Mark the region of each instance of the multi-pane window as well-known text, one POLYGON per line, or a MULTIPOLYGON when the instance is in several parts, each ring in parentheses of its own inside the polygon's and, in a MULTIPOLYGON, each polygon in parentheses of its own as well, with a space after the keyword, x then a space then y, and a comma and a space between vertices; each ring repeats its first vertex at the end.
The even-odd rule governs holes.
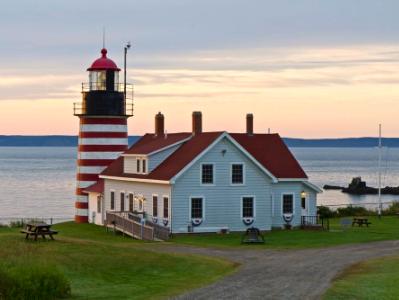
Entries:
POLYGON ((199 218, 199 219, 203 218, 203 199, 201 198, 191 198, 191 217, 192 219, 196 219, 199 218))
POLYGON ((140 173, 140 159, 137 159, 136 162, 136 169, 137 173, 140 173))
POLYGON ((101 213, 101 196, 97 196, 97 213, 101 213))
POLYGON ((124 205, 125 203, 124 202, 125 194, 126 193, 122 192, 120 194, 120 210, 123 211, 125 210, 125 205, 124 205))
POLYGON ((129 193, 129 211, 132 212, 133 212, 134 208, 134 201, 133 194, 131 193, 129 193))
POLYGON ((253 218, 254 216, 254 198, 252 197, 243 197, 242 200, 242 217, 245 218, 253 218))
POLYGON ((169 216, 169 198, 167 197, 163 197, 163 216, 164 218, 168 218, 169 216))
POLYGON ((232 176, 231 180, 232 184, 243 184, 244 182, 244 168, 243 164, 232 164, 231 169, 231 176, 232 176))
POLYGON ((111 210, 114 210, 115 208, 115 195, 114 191, 111 191, 110 194, 110 206, 111 210))
POLYGON ((283 197, 283 214, 292 214, 293 212, 293 195, 291 194, 284 194, 283 197))
POLYGON ((213 164, 203 164, 202 167, 202 174, 201 176, 202 184, 212 184, 214 183, 213 168, 213 164))
POLYGON ((142 161, 142 172, 145 173, 146 173, 146 161, 144 158, 142 161))
POLYGON ((153 198, 153 214, 152 212, 153 217, 157 217, 158 215, 158 196, 154 195, 153 198))

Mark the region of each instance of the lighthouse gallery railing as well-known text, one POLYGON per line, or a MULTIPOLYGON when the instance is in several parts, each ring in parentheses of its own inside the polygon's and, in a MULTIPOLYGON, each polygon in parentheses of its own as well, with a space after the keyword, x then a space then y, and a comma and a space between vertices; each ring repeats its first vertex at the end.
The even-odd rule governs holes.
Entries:
MULTIPOLYGON (((132 84, 126 84, 125 106, 125 115, 128 116, 133 116, 134 110, 134 89, 132 84)), ((73 111, 74 115, 80 115, 84 114, 85 108, 82 101, 78 102, 74 102, 73 105, 73 111)), ((91 87, 93 86, 93 83, 82 83, 82 93, 86 93, 92 91, 91 87)), ((114 84, 114 91, 124 93, 124 83, 114 84)), ((105 87, 104 90, 105 92, 105 87)))

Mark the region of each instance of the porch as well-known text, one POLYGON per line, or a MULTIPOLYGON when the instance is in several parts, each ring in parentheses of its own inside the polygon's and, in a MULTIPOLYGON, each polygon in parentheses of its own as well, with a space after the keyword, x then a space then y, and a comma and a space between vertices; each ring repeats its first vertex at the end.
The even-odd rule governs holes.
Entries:
POLYGON ((314 216, 301 216, 301 229, 310 230, 329 230, 330 228, 329 220, 330 219, 321 217, 318 215, 314 216))

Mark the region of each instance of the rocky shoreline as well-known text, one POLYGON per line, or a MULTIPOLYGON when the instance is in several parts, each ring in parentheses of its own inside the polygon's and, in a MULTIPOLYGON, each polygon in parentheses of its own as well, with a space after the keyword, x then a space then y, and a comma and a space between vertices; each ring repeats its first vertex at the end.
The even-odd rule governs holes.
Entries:
MULTIPOLYGON (((366 182, 361 180, 361 177, 354 177, 348 187, 344 187, 331 185, 324 185, 323 189, 328 190, 340 190, 345 193, 356 195, 371 195, 378 194, 378 188, 372 187, 367 186, 366 182)), ((397 187, 392 187, 386 186, 388 187, 381 188, 381 194, 392 195, 399 195, 399 186, 397 187)))

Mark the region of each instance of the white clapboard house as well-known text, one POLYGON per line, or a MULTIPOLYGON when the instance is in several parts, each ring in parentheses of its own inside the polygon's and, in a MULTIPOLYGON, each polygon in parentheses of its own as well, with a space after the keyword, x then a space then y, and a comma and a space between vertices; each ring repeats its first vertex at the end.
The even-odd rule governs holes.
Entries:
POLYGON ((243 231, 251 226, 264 230, 269 230, 273 227, 281 227, 287 222, 287 216, 293 226, 300 225, 302 216, 316 216, 316 194, 322 191, 309 181, 304 171, 278 134, 257 134, 253 132, 253 114, 247 114, 247 129, 245 133, 209 132, 202 132, 202 117, 200 112, 194 112, 192 118, 192 132, 164 133, 164 116, 160 113, 155 116, 155 133, 146 134, 103 171, 98 182, 86 189, 89 196, 89 221, 100 225, 104 223, 108 212, 131 212, 168 228, 172 233, 197 232, 216 232, 223 229, 233 231, 243 231))

